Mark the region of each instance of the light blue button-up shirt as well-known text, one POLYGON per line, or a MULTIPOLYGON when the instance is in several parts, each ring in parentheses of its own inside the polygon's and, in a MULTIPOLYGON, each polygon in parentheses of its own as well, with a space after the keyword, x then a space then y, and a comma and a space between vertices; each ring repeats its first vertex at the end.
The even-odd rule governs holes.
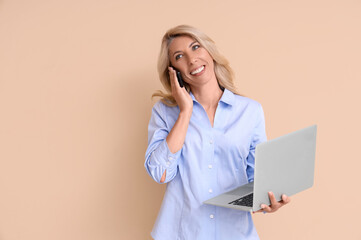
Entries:
POLYGON ((191 92, 193 103, 193 110, 186 136, 182 149, 175 153, 171 153, 166 142, 166 138, 178 118, 180 108, 167 106, 160 101, 154 105, 148 129, 148 146, 145 157, 145 167, 148 173, 159 184, 165 169, 167 187, 160 211, 151 234, 155 240, 224 240, 259 239, 253 223, 251 213, 243 211, 203 204, 204 201, 252 181, 254 176, 255 150, 256 145, 267 140, 265 129, 264 113, 261 105, 252 99, 234 94, 226 88, 217 106, 214 121, 214 126, 212 127, 206 112, 191 92))

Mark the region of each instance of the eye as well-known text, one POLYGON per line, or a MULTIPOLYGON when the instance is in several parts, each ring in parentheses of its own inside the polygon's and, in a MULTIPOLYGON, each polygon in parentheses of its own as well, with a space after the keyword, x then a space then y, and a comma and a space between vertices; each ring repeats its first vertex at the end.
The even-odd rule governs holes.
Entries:
POLYGON ((179 54, 175 56, 176 61, 177 60, 183 56, 182 54, 179 54))
POLYGON ((198 44, 192 46, 192 50, 195 50, 199 48, 200 46, 201 45, 196 45, 198 44))

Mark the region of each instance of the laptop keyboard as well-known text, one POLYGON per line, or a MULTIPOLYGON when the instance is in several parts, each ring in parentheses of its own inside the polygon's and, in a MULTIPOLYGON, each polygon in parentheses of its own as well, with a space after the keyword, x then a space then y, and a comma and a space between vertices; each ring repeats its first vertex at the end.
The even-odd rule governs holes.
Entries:
POLYGON ((229 204, 236 205, 252 207, 253 205, 253 193, 250 194, 245 196, 241 198, 235 200, 229 203, 229 204))

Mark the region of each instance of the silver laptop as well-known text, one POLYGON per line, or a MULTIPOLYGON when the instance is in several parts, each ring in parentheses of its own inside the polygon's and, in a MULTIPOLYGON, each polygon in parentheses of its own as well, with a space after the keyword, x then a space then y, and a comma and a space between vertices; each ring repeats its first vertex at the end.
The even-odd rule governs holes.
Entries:
POLYGON ((316 147, 316 142, 317 124, 312 126, 299 130, 277 138, 258 144, 255 150, 255 164, 254 181, 239 187, 233 190, 208 200, 203 203, 207 204, 247 211, 256 211, 262 208, 259 205, 264 204, 271 205, 268 194, 269 190, 273 192, 277 201, 280 201, 282 194, 286 194, 287 196, 291 196, 299 192, 312 187, 314 180, 314 167, 316 147))

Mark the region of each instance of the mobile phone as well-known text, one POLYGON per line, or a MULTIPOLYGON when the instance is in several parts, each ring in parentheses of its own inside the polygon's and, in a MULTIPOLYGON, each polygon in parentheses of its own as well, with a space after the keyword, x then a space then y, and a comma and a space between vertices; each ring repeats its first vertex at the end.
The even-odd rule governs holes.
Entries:
POLYGON ((175 68, 172 66, 171 66, 176 72, 177 77, 179 85, 181 86, 179 87, 183 87, 184 86, 182 77, 180 71, 179 71, 175 68))

